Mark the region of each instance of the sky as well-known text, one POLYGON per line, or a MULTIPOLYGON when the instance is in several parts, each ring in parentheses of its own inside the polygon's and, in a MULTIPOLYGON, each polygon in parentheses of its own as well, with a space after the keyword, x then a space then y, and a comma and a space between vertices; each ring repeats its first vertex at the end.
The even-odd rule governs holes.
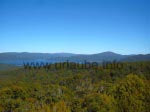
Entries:
POLYGON ((149 0, 0 0, 0 52, 34 52, 51 53, 66 52, 80 54, 91 54, 103 52, 110 51, 122 54, 145 54, 150 53, 150 4, 149 0))

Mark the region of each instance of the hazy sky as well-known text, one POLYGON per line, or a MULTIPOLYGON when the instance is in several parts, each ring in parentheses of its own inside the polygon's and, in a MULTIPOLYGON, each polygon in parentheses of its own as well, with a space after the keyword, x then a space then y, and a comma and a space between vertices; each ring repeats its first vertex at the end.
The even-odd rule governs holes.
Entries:
POLYGON ((123 54, 127 54, 150 53, 150 4, 149 0, 0 0, 0 52, 47 52, 51 53, 58 52, 84 53, 88 54, 97 53, 105 51, 111 51, 123 54))

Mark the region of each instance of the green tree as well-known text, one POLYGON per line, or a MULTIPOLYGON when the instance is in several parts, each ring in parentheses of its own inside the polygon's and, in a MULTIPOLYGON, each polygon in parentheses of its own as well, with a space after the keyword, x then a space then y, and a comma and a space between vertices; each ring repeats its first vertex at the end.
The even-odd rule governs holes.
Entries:
POLYGON ((114 97, 115 98, 117 102, 118 112, 144 112, 145 109, 144 104, 145 95, 144 97, 145 85, 145 84, 143 80, 144 79, 142 79, 136 75, 131 74, 129 75, 125 78, 116 84, 115 88, 115 92, 114 97))

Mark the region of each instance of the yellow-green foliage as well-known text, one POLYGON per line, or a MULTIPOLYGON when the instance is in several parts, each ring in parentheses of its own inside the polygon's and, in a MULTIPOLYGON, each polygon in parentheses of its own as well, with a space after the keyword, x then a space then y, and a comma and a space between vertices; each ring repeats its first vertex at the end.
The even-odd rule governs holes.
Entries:
POLYGON ((150 62, 142 62, 140 63, 124 63, 126 68, 120 69, 103 69, 101 68, 96 71, 94 70, 68 70, 46 71, 43 69, 37 70, 31 69, 33 70, 25 70, 21 68, 20 69, 5 71, 0 72, 0 112, 149 112, 150 110, 150 62))
POLYGON ((145 106, 146 95, 145 97, 145 92, 148 91, 150 91, 145 88, 146 86, 146 84, 143 79, 139 77, 136 75, 131 74, 129 75, 118 83, 117 85, 116 83, 115 92, 115 99, 116 99, 119 111, 124 112, 124 111, 133 112, 144 112, 145 110, 146 104, 145 106))

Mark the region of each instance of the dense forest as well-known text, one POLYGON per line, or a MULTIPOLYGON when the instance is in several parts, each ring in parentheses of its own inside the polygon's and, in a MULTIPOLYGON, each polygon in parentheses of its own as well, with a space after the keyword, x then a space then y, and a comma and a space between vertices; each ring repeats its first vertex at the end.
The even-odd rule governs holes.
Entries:
POLYGON ((38 69, 12 68, 14 69, 0 71, 0 112, 150 112, 150 62, 123 62, 123 67, 119 69, 113 68, 104 68, 100 66, 98 69, 70 69, 48 70, 43 69, 45 68, 38 69))

